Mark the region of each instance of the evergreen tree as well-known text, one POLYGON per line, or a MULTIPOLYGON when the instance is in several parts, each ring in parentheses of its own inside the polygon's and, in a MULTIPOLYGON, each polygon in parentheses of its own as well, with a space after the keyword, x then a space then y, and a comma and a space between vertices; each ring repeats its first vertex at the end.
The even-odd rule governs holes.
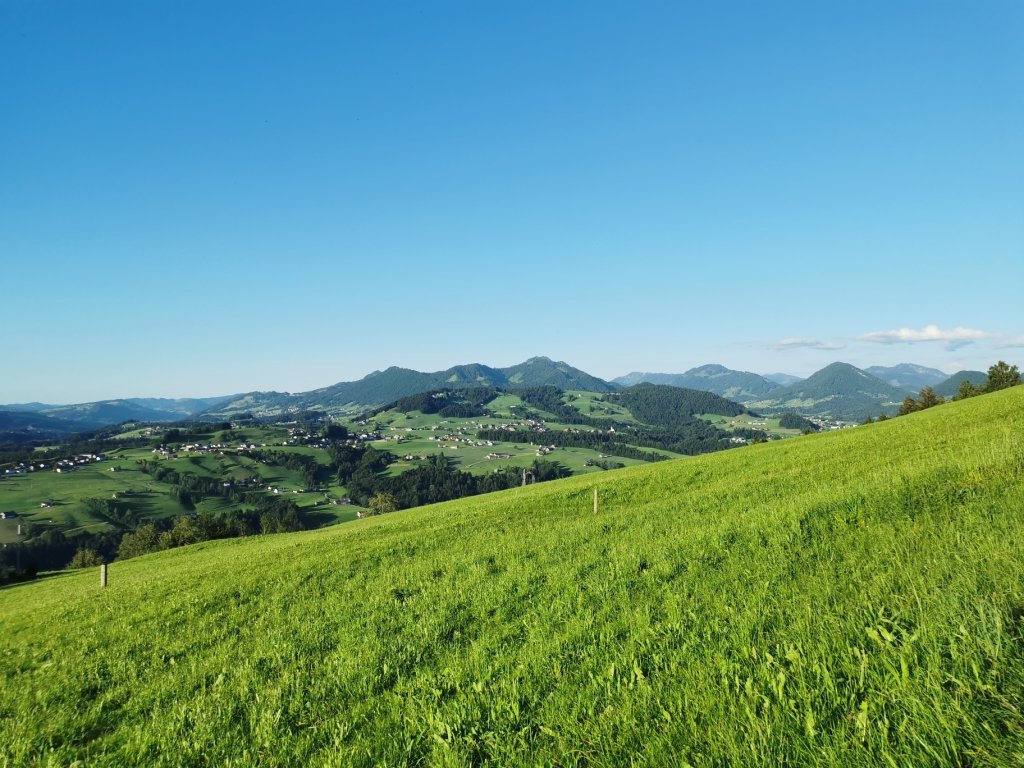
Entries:
POLYGON ((975 387, 969 380, 965 379, 960 384, 958 392, 954 397, 954 400, 960 400, 969 398, 981 394, 983 390, 975 387))
POLYGON ((989 368, 988 373, 988 379, 983 391, 987 392, 992 392, 1022 384, 1020 373, 1016 365, 1011 366, 1001 360, 989 368))

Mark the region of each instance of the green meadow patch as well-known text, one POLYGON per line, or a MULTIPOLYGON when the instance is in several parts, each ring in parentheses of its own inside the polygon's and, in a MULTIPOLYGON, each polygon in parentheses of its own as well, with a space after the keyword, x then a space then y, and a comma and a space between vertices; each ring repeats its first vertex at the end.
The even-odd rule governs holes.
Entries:
POLYGON ((249 766, 341 765, 1024 766, 1024 388, 1018 387, 869 426, 563 480, 387 515, 318 531, 212 542, 113 563, 105 590, 94 568, 0 590, 0 766, 224 765, 249 766))

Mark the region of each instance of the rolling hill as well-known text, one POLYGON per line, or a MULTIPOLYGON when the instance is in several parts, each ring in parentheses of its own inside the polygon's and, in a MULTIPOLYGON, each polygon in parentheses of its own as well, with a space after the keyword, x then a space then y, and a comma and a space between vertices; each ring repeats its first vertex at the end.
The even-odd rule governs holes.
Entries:
POLYGON ((754 411, 769 413, 792 412, 800 414, 822 415, 859 421, 869 416, 876 416, 882 413, 892 416, 907 393, 849 364, 838 362, 829 365, 802 381, 773 391, 766 397, 745 404, 754 411))
POLYGON ((709 364, 691 369, 681 374, 647 373, 636 372, 614 379, 612 383, 624 386, 630 386, 642 382, 708 391, 730 400, 741 402, 760 399, 769 393, 780 388, 779 385, 755 373, 732 370, 718 364, 709 364))
POLYGON ((0 697, 0 764, 178 765, 471 764, 766 766, 1015 765, 1024 746, 1024 517, 1024 457, 1015 436, 1024 428, 1024 388, 1018 387, 871 426, 514 490, 310 532, 208 543, 113 564, 105 591, 93 569, 0 590, 0 678, 11 695, 0 697))

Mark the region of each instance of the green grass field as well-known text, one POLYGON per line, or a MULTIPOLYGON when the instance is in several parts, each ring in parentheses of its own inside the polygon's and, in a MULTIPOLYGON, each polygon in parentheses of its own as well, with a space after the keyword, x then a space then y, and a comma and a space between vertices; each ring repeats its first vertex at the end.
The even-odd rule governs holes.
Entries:
POLYGON ((1024 386, 865 427, 555 482, 378 517, 320 531, 207 543, 112 564, 108 589, 99 589, 97 571, 64 574, 0 590, 0 766, 214 765, 263 766, 326 765, 1021 766, 1024 757, 1024 386))
MULTIPOLYGON (((295 439, 286 423, 179 435, 172 443, 229 445, 227 453, 177 450, 177 458, 161 458, 148 447, 125 448, 105 462, 60 475, 45 470, 7 480, 0 477, 0 511, 16 511, 25 522, 59 529, 65 533, 98 532, 112 528, 108 522, 92 513, 85 500, 129 492, 132 500, 128 502, 143 520, 167 517, 188 513, 173 497, 171 485, 153 480, 139 470, 139 460, 157 461, 178 473, 236 482, 253 476, 284 493, 306 490, 307 481, 299 471, 267 464, 231 450, 241 442, 276 452, 313 456, 323 467, 331 464, 328 452, 319 446, 282 444, 295 439)), ((642 464, 639 460, 615 456, 602 456, 601 451, 584 448, 561 448, 539 457, 536 446, 524 441, 475 445, 477 432, 483 427, 496 427, 523 419, 526 410, 544 416, 544 412, 525 408, 520 397, 504 393, 487 406, 494 415, 471 418, 444 418, 437 414, 385 411, 370 419, 373 426, 359 425, 359 419, 345 424, 354 435, 377 428, 386 439, 372 443, 375 448, 392 451, 399 458, 387 472, 395 476, 416 465, 418 457, 441 453, 449 458, 454 468, 481 475, 508 467, 527 467, 539 458, 561 463, 574 474, 589 474, 603 471, 596 462, 607 461, 626 466, 642 464), (458 436, 458 441, 440 441, 448 432, 458 436), (509 458, 489 459, 490 453, 509 454, 509 458), (406 454, 417 458, 407 462, 406 454)), ((602 393, 574 391, 565 393, 562 400, 586 414, 628 422, 636 421, 626 408, 604 401, 602 393)), ((355 518, 358 507, 318 508, 314 525, 346 521, 355 518)), ((146 438, 156 444, 165 440, 167 427, 132 424, 121 437, 146 438)), ((199 511, 224 513, 242 506, 209 497, 198 504, 199 511)), ((16 528, 0 524, 0 544, 17 541, 16 528)), ((548 430, 580 429, 580 425, 562 424, 548 413, 548 430)), ((348 496, 346 489, 331 483, 325 490, 335 498, 348 496)), ((293 498, 304 510, 314 506, 312 497, 293 498)), ((665 450, 641 448, 673 459, 679 455, 665 450)), ((744 423, 719 419, 719 425, 728 429, 744 423)))
MULTIPOLYGON (((101 530, 108 525, 95 518, 86 508, 84 500, 92 497, 109 498, 115 493, 126 495, 125 501, 137 509, 141 517, 149 519, 181 514, 185 511, 169 494, 170 486, 156 481, 139 470, 134 459, 149 455, 147 451, 137 450, 126 452, 126 458, 86 465, 69 474, 59 474, 45 470, 0 480, 0 509, 18 512, 21 521, 54 526, 70 533, 85 526, 92 530, 101 530), (40 508, 43 503, 49 504, 50 508, 40 508)), ((198 472, 203 470, 193 467, 198 472)))

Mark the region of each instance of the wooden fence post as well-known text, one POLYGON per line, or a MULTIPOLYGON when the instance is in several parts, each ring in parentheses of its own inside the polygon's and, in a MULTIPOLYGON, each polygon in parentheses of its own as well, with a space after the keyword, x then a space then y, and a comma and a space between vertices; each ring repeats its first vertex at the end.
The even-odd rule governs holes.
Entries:
POLYGON ((594 489, 593 498, 594 510, 594 514, 598 514, 598 491, 596 487, 594 489))
POLYGON ((101 573, 100 576, 100 584, 101 588, 106 588, 108 580, 107 573, 107 564, 105 563, 100 566, 101 573))

